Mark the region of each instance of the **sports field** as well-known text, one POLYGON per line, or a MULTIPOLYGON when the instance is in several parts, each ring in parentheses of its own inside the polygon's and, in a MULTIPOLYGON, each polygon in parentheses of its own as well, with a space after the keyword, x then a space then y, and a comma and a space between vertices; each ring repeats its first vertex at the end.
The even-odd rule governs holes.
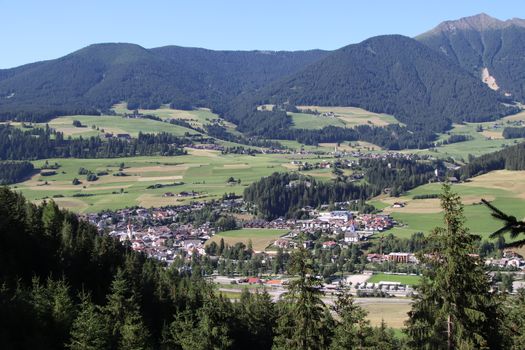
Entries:
POLYGON ((404 323, 408 318, 408 313, 411 308, 411 303, 410 299, 402 300, 396 298, 391 300, 382 300, 382 302, 368 303, 361 303, 359 299, 356 299, 358 305, 368 312, 367 318, 373 326, 380 326, 383 320, 389 327, 396 329, 400 329, 404 327, 404 323))
POLYGON ((241 242, 247 245, 250 240, 252 241, 253 249, 257 251, 263 251, 279 237, 287 233, 287 230, 273 229, 241 229, 237 230, 227 231, 214 235, 207 243, 216 242, 218 245, 222 238, 226 244, 233 245, 236 243, 241 242))
POLYGON ((409 285, 414 285, 418 283, 420 279, 420 276, 404 275, 400 275, 390 274, 378 273, 380 274, 375 274, 370 277, 367 281, 369 283, 391 282, 409 285))

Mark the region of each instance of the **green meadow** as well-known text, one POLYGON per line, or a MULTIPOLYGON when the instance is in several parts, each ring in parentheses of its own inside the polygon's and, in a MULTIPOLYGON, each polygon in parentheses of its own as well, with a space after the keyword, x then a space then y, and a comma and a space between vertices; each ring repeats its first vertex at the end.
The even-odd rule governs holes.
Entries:
MULTIPOLYGON (((488 200, 494 205, 505 212, 521 218, 525 216, 525 171, 496 171, 474 178, 470 182, 453 185, 453 189, 462 197, 463 201, 466 224, 472 232, 486 238, 493 232, 501 227, 501 223, 491 217, 489 209, 480 203, 481 198, 488 200)), ((441 184, 428 184, 419 187, 398 198, 384 198, 373 203, 382 203, 383 211, 390 214, 398 222, 403 225, 388 231, 399 237, 407 237, 416 232, 428 233, 435 227, 443 225, 439 199, 412 200, 413 195, 441 193, 441 184), (392 201, 406 202, 405 208, 391 208, 392 201)))
MULTIPOLYGON (((137 205, 147 207, 183 204, 193 200, 209 200, 221 197, 225 193, 241 194, 250 183, 277 171, 286 171, 285 165, 290 164, 290 159, 283 155, 263 155, 253 156, 232 154, 222 155, 218 152, 202 150, 190 150, 188 155, 169 157, 136 157, 112 159, 48 159, 51 164, 56 163, 61 164, 56 175, 50 176, 35 175, 27 181, 11 186, 31 200, 36 201, 52 197, 59 205, 78 212, 95 212, 105 209, 115 209, 137 205), (97 181, 88 182, 85 175, 79 175, 78 172, 81 167, 93 172, 108 172, 108 175, 100 176, 97 181), (154 189, 147 189, 148 186, 159 184, 167 185, 182 182, 180 185, 154 189), (118 172, 121 162, 125 165, 123 172, 129 176, 112 176, 118 172), (182 192, 195 192, 194 196, 180 197, 176 195, 182 192), (240 183, 226 183, 229 177, 240 179, 240 183), (72 185, 73 178, 77 178, 83 183, 79 185, 72 185), (172 192, 175 196, 162 196, 168 192, 172 192)), ((36 167, 42 167, 44 160, 33 161, 36 167)))

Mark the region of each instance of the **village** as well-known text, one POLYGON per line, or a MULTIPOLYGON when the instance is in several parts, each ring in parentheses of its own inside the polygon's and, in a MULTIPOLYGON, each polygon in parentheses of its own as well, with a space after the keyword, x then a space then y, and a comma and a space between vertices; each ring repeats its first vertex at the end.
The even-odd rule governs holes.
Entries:
MULTIPOLYGON (((85 214, 85 218, 97 226, 101 234, 106 234, 117 239, 124 244, 129 245, 132 249, 164 262, 169 266, 176 259, 190 259, 194 256, 206 256, 206 244, 213 236, 219 233, 217 228, 211 222, 204 222, 198 225, 191 222, 181 222, 178 218, 193 212, 201 210, 208 204, 203 202, 192 202, 191 204, 173 207, 147 209, 143 208, 123 209, 113 212, 104 212, 96 214, 85 214)), ((375 235, 383 235, 397 224, 388 214, 363 214, 345 210, 319 211, 309 207, 302 209, 309 212, 310 219, 278 219, 270 221, 255 218, 239 221, 242 229, 268 229, 283 230, 283 234, 269 245, 271 249, 254 251, 255 254, 261 254, 271 259, 278 249, 286 251, 295 249, 301 245, 312 250, 317 242, 317 247, 328 250, 336 248, 347 249, 353 245, 359 246, 367 242, 375 235), (318 234, 324 238, 321 243, 303 238, 318 234)), ((525 271, 525 258, 512 251, 506 250, 501 258, 486 258, 485 263, 491 270, 502 270, 525 271)), ((419 261, 413 252, 389 252, 388 254, 370 253, 366 255, 366 262, 380 264, 387 262, 418 265, 419 261)), ((241 198, 217 201, 213 203, 214 210, 227 212, 236 211, 244 213, 246 204, 241 198)))

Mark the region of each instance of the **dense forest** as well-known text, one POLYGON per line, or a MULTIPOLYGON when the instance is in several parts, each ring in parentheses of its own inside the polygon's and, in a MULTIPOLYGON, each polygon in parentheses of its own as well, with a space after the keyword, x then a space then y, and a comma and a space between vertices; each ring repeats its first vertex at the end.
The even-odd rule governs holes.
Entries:
POLYGON ((462 167, 458 170, 453 172, 454 175, 462 180, 468 179, 472 177, 487 173, 494 170, 500 170, 504 169, 511 170, 525 170, 525 143, 521 143, 516 145, 510 146, 499 151, 483 155, 473 159, 467 164, 462 167))
POLYGON ((0 120, 12 119, 44 122, 57 115, 96 114, 107 110, 115 103, 127 100, 129 109, 142 108, 157 108, 164 104, 181 109, 190 109, 194 107, 214 107, 244 92, 258 89, 270 82, 296 71, 328 54, 319 50, 288 52, 238 51, 219 51, 171 46, 149 49, 131 44, 107 44, 92 45, 60 58, 7 70, 0 70, 0 120))
POLYGON ((0 160, 30 160, 50 158, 109 158, 139 156, 162 155, 168 156, 185 154, 181 146, 190 141, 180 138, 168 133, 152 134, 139 133, 138 138, 123 139, 111 138, 104 140, 99 137, 81 138, 76 139, 64 138, 63 134, 48 128, 35 128, 25 131, 6 125, 0 125, 0 160))
POLYGON ((5 185, 24 181, 27 178, 33 175, 35 169, 32 163, 25 161, 0 161, 0 185, 5 185))
POLYGON ((502 135, 505 139, 524 138, 525 138, 525 127, 505 127, 503 131, 502 135))
POLYGON ((347 128, 328 126, 319 130, 301 129, 292 128, 292 119, 284 110, 260 111, 253 108, 246 112, 242 106, 238 106, 224 113, 225 117, 238 124, 238 130, 248 135, 280 140, 294 140, 307 145, 316 145, 320 143, 328 143, 359 140, 373 143, 389 150, 410 149, 419 149, 431 147, 436 137, 432 131, 421 131, 415 134, 407 128, 395 124, 384 127, 380 127, 365 125, 360 125, 353 128, 347 128))

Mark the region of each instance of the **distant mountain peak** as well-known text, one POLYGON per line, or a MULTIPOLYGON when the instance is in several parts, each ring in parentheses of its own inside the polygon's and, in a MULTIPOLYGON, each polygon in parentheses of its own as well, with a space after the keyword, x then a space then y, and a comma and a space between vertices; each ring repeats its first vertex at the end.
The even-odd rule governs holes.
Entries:
POLYGON ((458 30, 472 30, 480 32, 495 29, 502 29, 513 25, 525 27, 525 19, 515 18, 503 21, 496 18, 492 17, 485 13, 481 13, 473 16, 465 17, 455 20, 451 20, 443 22, 433 29, 420 35, 419 37, 436 34, 443 32, 454 32, 458 30))

